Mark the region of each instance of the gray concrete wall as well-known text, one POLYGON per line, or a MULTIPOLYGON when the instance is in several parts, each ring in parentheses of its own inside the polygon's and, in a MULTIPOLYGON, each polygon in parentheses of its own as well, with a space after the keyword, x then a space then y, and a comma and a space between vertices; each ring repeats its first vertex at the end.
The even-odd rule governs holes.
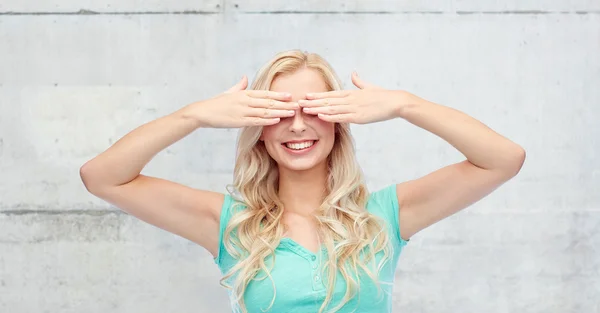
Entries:
MULTIPOLYGON (((232 1, 31 1, 3 0, 0 5, 0 313, 77 312, 228 312, 227 296, 218 284, 218 271, 207 252, 183 239, 136 220, 87 193, 78 177, 79 166, 134 128, 189 103, 223 92, 243 74, 252 76, 260 65, 281 49, 299 48, 319 53, 331 61, 350 89, 349 73, 356 68, 363 78, 385 87, 405 89, 433 101, 462 110, 525 147, 529 156, 520 175, 477 204, 415 236, 402 255, 395 294, 395 312, 579 312, 600 312, 600 138, 600 0, 507 1, 232 1)), ((359 157, 372 189, 420 176, 463 158, 454 148, 432 134, 399 120, 354 127, 359 157)), ((220 191, 231 181, 236 131, 201 129, 159 154, 143 172, 205 189, 220 191)))

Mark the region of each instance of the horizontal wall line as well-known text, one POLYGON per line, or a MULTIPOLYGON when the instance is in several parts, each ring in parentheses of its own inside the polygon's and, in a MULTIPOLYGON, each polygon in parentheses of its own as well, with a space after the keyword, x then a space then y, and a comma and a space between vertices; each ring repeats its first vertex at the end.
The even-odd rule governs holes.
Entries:
MULTIPOLYGON (((445 14, 450 15, 552 15, 569 15, 573 14, 577 15, 596 14, 600 14, 600 10, 584 11, 552 11, 530 10, 515 10, 493 11, 465 11, 461 10, 457 11, 304 11, 284 10, 262 11, 243 11, 231 10, 226 13, 259 15, 280 14, 290 14, 333 15, 401 15, 412 14, 435 15, 445 14)), ((213 11, 197 11, 193 10, 175 11, 96 11, 81 9, 83 10, 68 12, 20 12, 12 11, 0 12, 0 15, 25 15, 29 16, 48 15, 207 15, 222 14, 225 12, 213 11)))
POLYGON ((205 15, 220 14, 223 12, 209 11, 196 11, 192 10, 180 11, 96 11, 81 9, 83 10, 68 12, 16 12, 14 11, 0 12, 0 15, 205 15))
MULTIPOLYGON (((110 214, 123 215, 129 215, 127 212, 117 209, 112 210, 108 209, 67 210, 63 209, 52 210, 40 209, 6 209, 4 210, 0 210, 0 216, 39 215, 76 215, 101 216, 110 214)), ((586 208, 575 211, 564 211, 549 212, 546 210, 537 210, 523 211, 522 209, 508 210, 502 210, 502 212, 476 211, 469 212, 464 214, 471 216, 503 215, 531 215, 540 214, 571 215, 585 213, 589 213, 600 214, 600 208, 586 208)))
POLYGON ((388 14, 392 15, 397 14, 447 14, 451 15, 455 14, 459 15, 478 14, 496 15, 511 14, 523 14, 527 15, 538 14, 600 14, 600 11, 546 11, 526 10, 504 11, 467 11, 460 10, 456 11, 256 11, 238 12, 241 14, 341 14, 339 15, 348 14, 356 14, 371 15, 388 14))
POLYGON ((126 215, 128 214, 120 210, 32 210, 27 209, 23 210, 8 210, 0 211, 0 216, 5 215, 9 216, 22 215, 80 215, 97 216, 101 216, 111 214, 115 214, 119 215, 122 214, 126 215))

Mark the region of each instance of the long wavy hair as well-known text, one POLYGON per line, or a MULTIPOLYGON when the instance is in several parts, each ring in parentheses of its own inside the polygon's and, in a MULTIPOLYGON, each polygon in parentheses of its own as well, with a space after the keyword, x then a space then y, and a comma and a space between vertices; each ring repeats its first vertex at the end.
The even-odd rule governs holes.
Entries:
MULTIPOLYGON (((338 271, 346 282, 346 292, 341 302, 332 311, 337 311, 357 293, 360 282, 359 272, 366 273, 381 291, 378 273, 391 255, 390 240, 384 230, 383 221, 365 210, 368 194, 363 174, 356 160, 354 144, 349 125, 337 123, 335 127, 335 142, 327 159, 328 165, 327 195, 315 213, 321 243, 327 250, 327 256, 323 268, 327 291, 326 298, 319 311, 323 312, 331 301, 338 271), (375 254, 382 251, 384 256, 376 263, 375 254)), ((221 285, 232 291, 234 303, 238 311, 247 312, 244 302, 244 293, 248 284, 253 280, 261 280, 256 276, 261 272, 271 280, 274 290, 275 286, 265 259, 275 253, 285 231, 282 219, 285 207, 278 195, 279 173, 277 164, 267 151, 263 142, 259 140, 262 130, 262 126, 243 127, 239 133, 232 188, 244 209, 235 212, 226 227, 223 238, 226 251, 239 261, 221 278, 221 285), (233 284, 227 283, 232 278, 233 284)), ((260 69, 250 89, 259 90, 269 90, 272 83, 279 75, 292 73, 302 68, 314 69, 320 73, 330 90, 341 90, 341 82, 330 65, 320 55, 296 50, 289 50, 278 54, 260 69)), ((276 289, 270 307, 275 303, 276 289)))

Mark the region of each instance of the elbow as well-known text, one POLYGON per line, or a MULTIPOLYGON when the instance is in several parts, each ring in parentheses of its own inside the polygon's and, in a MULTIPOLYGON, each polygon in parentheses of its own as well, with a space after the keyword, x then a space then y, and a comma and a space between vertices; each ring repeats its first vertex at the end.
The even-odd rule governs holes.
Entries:
POLYGON ((91 173, 89 162, 86 163, 80 167, 79 172, 80 178, 85 188, 90 192, 91 192, 91 183, 93 175, 91 173))
POLYGON ((118 178, 111 176, 111 171, 107 170, 105 165, 91 160, 80 167, 79 172, 80 178, 87 191, 96 196, 105 200, 112 195, 115 189, 116 188, 130 182, 139 176, 139 174, 133 179, 128 180, 125 182, 118 182, 118 178))
POLYGON ((506 171, 510 173, 512 177, 516 176, 521 170, 524 164, 526 157, 526 152, 523 148, 519 146, 515 150, 510 157, 510 161, 506 171))
POLYGON ((86 190, 92 194, 97 195, 99 194, 99 190, 98 186, 100 185, 98 182, 98 171, 94 168, 93 164, 89 161, 80 167, 79 172, 80 178, 86 190))
POLYGON ((522 147, 518 146, 517 147, 508 151, 502 153, 501 157, 496 166, 493 167, 492 170, 497 173, 498 177, 504 180, 509 180, 516 176, 521 170, 524 164, 526 157, 526 152, 522 147))

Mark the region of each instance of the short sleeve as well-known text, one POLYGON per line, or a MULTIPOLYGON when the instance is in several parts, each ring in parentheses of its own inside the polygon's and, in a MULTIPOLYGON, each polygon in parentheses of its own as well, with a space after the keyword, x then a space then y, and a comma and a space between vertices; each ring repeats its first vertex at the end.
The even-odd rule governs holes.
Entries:
POLYGON ((219 227, 219 249, 217 257, 214 258, 215 264, 220 265, 223 253, 226 251, 223 242, 223 235, 225 231, 227 225, 231 217, 231 209, 233 202, 234 204, 234 199, 229 195, 225 193, 224 201, 221 209, 219 227))
POLYGON ((402 246, 406 245, 409 241, 403 239, 400 234, 399 217, 399 206, 395 183, 372 193, 369 198, 367 206, 367 210, 373 214, 376 215, 385 220, 390 228, 390 231, 399 245, 402 246))

